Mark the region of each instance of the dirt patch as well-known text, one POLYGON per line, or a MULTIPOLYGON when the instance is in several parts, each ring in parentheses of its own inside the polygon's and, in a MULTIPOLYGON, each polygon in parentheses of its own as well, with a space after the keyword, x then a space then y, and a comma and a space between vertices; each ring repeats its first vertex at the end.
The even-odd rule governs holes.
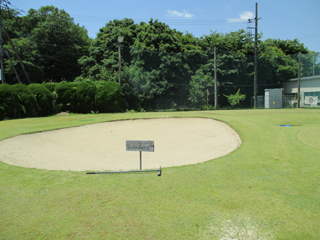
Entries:
POLYGON ((60 116, 64 116, 69 115, 69 113, 65 112, 61 112, 55 115, 60 116))

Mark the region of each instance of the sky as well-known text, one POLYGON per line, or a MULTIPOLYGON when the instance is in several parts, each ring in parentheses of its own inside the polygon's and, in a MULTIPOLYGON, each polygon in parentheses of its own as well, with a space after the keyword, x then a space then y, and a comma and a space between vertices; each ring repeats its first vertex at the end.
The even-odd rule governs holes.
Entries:
POLYGON ((172 28, 184 33, 188 31, 196 37, 200 37, 203 35, 209 35, 211 31, 221 33, 227 33, 241 29, 247 30, 247 27, 254 27, 254 24, 248 24, 248 19, 255 19, 255 7, 257 2, 258 4, 258 24, 258 32, 263 34, 262 40, 269 38, 287 40, 299 39, 310 51, 320 52, 320 0, 241 0, 214 0, 163 0, 159 1, 145 0, 120 0, 116 1, 100 0, 94 0, 90 1, 84 0, 73 1, 69 0, 10 0, 12 7, 19 11, 23 10, 25 16, 30 8, 38 9, 42 6, 52 5, 60 9, 64 9, 70 16, 74 18, 74 22, 87 29, 89 37, 95 38, 100 28, 104 27, 106 23, 112 20, 117 19, 132 18, 136 23, 147 22, 152 18, 165 23, 172 28))

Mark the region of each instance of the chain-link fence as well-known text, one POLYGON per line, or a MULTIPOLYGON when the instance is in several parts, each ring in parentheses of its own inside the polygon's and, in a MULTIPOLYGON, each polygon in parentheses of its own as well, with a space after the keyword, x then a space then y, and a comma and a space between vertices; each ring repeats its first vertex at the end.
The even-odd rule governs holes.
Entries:
MULTIPOLYGON (((228 52, 216 49, 216 62, 215 59, 215 50, 211 50, 203 52, 175 53, 153 52, 129 48, 123 46, 121 50, 122 52, 122 75, 123 91, 130 108, 159 109, 194 109, 207 108, 207 103, 211 109, 216 104, 220 107, 253 107, 254 95, 254 56, 248 56, 243 54, 228 52), (231 101, 244 94, 246 96, 243 101, 231 101), (217 87, 216 93, 214 85, 216 80, 217 87), (215 104, 215 94, 217 94, 217 101, 215 104)), ((283 55, 275 56, 258 56, 257 89, 257 96, 263 96, 265 89, 282 88, 282 83, 293 78, 297 78, 300 60, 301 77, 320 75, 320 53, 314 53, 310 54, 283 55)), ((294 106, 294 99, 284 95, 283 107, 287 107, 294 106)), ((263 100, 259 97, 257 99, 257 107, 263 107, 263 100)))

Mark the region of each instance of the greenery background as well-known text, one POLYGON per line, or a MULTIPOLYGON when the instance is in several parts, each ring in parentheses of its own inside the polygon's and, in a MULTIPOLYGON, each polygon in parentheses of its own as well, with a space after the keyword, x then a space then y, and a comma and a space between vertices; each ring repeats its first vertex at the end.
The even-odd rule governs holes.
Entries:
MULTIPOLYGON (((157 20, 152 19, 148 22, 135 23, 132 19, 114 20, 107 23, 100 30, 95 39, 90 39, 84 26, 79 26, 67 12, 52 6, 44 6, 37 10, 30 9, 27 15, 21 17, 18 12, 12 9, 2 11, 3 22, 28 72, 32 83, 55 82, 80 82, 85 80, 118 82, 119 77, 118 66, 118 36, 123 36, 124 40, 121 47, 122 61, 122 88, 127 108, 136 110, 143 109, 150 111, 156 109, 199 108, 207 103, 205 93, 207 89, 213 93, 214 77, 214 59, 213 48, 217 47, 217 70, 218 100, 220 107, 231 107, 226 96, 237 94, 238 89, 247 96, 242 103, 242 107, 251 107, 251 100, 253 93, 253 80, 254 42, 252 37, 248 37, 246 31, 242 29, 235 32, 225 33, 212 32, 199 38, 193 36, 190 32, 182 33, 157 20)), ((298 53, 302 53, 302 76, 309 76, 313 74, 312 52, 296 39, 291 40, 269 39, 261 41, 261 33, 258 37, 258 94, 263 95, 266 88, 276 88, 281 87, 281 83, 297 76, 298 68, 298 53)), ((20 67, 11 45, 4 35, 4 48, 8 50, 22 83, 29 84, 20 67)), ((13 85, 19 83, 7 58, 5 64, 6 83, 13 85)), ((315 74, 320 75, 320 63, 316 60, 315 74)), ((213 105, 213 94, 209 96, 209 103, 213 105)), ((320 58, 317 52, 315 58, 320 58)))

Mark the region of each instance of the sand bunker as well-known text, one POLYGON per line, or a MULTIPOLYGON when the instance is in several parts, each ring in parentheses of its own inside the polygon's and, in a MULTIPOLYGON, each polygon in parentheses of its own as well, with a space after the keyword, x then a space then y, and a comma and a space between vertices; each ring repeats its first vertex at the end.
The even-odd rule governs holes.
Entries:
POLYGON ((203 162, 226 155, 240 146, 241 140, 238 134, 226 124, 212 119, 192 118, 165 118, 163 119, 131 120, 101 123, 39 133, 17 136, 0 142, 0 161, 13 165, 31 168, 54 170, 82 171, 129 170, 140 169, 139 152, 126 151, 126 140, 154 140, 155 152, 142 152, 142 169, 156 169, 162 167, 179 166, 203 162))

